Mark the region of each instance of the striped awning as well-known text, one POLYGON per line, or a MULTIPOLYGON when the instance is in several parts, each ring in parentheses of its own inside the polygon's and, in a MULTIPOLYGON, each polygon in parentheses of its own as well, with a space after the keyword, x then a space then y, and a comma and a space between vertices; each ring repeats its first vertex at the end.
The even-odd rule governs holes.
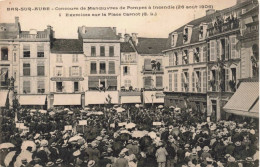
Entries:
POLYGON ((5 107, 8 93, 8 91, 0 91, 0 98, 1 96, 0 101, 0 107, 5 107))
POLYGON ((46 95, 20 95, 19 100, 20 105, 45 105, 46 99, 46 95))
POLYGON ((258 115, 259 113, 255 111, 258 110, 259 91, 259 87, 258 82, 242 82, 237 90, 231 98, 223 108, 227 113, 230 113, 243 116, 254 117, 259 117, 258 115))
POLYGON ((81 94, 54 94, 54 100, 53 105, 81 105, 81 94))

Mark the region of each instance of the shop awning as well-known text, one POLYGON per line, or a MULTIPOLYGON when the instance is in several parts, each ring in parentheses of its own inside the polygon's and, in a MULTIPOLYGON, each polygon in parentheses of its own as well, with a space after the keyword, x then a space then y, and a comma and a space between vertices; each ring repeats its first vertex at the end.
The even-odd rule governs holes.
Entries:
POLYGON ((0 98, 1 96, 0 101, 0 107, 5 107, 8 93, 8 91, 0 91, 0 98))
POLYGON ((81 105, 81 94, 54 94, 54 100, 53 105, 81 105))
POLYGON ((111 103, 114 104, 118 104, 118 91, 104 91, 106 92, 102 91, 89 91, 85 92, 85 105, 92 104, 105 104, 107 103, 106 98, 108 98, 109 95, 111 98, 111 103))
POLYGON ((129 103, 141 103, 141 97, 139 96, 121 96, 121 102, 122 104, 129 103))
POLYGON ((45 105, 46 97, 46 95, 20 95, 19 100, 20 105, 45 105))
POLYGON ((257 106, 253 106, 257 104, 258 104, 259 92, 259 87, 258 82, 242 82, 239 87, 238 89, 227 103, 223 108, 226 112, 238 115, 252 117, 259 117, 258 114, 260 113, 253 112, 257 109, 258 105, 257 106))

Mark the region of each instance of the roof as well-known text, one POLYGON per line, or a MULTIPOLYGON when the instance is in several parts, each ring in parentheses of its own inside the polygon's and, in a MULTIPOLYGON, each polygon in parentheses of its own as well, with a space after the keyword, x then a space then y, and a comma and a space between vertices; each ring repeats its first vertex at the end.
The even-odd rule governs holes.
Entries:
POLYGON ((138 37, 138 43, 136 47, 139 54, 159 54, 164 50, 166 49, 166 43, 168 39, 166 38, 150 38, 138 37))
POLYGON ((52 41, 51 52, 54 53, 83 53, 83 45, 81 40, 77 39, 55 39, 52 41))
POLYGON ((0 29, 0 39, 10 39, 17 38, 17 36, 19 33, 19 27, 14 23, 0 23, 0 27, 3 27, 4 29, 2 32, 0 29))
POLYGON ((110 27, 85 27, 86 29, 86 33, 82 33, 82 28, 84 27, 79 27, 78 29, 78 33, 80 34, 83 39, 95 39, 112 40, 118 40, 120 39, 119 36, 117 36, 115 31, 110 27))
POLYGON ((124 42, 120 43, 120 48, 121 52, 135 52, 134 48, 133 48, 129 42, 124 42))

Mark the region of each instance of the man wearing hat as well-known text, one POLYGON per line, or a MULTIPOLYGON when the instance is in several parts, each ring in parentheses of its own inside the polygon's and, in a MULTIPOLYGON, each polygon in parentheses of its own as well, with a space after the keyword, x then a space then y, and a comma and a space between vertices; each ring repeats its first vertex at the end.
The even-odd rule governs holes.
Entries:
POLYGON ((129 166, 128 163, 127 159, 124 158, 125 154, 121 152, 119 155, 119 157, 116 161, 114 165, 114 167, 128 167, 129 166))
POLYGON ((59 150, 55 147, 58 145, 54 142, 50 145, 49 151, 50 149, 50 158, 52 162, 53 160, 53 162, 58 159, 59 154, 59 150))
POLYGON ((166 165, 166 156, 168 156, 168 153, 164 147, 163 143, 161 141, 159 144, 159 147, 156 152, 156 157, 158 165, 158 167, 165 167, 166 165))
POLYGON ((203 148, 203 152, 200 157, 204 164, 206 165, 207 163, 206 159, 208 158, 212 158, 211 154, 209 152, 209 147, 208 146, 204 146, 203 148))

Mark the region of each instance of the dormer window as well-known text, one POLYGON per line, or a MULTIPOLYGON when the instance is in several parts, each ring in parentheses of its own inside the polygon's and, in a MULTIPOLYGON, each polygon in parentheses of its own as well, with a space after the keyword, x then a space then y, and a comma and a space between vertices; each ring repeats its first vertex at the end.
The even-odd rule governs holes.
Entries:
POLYGON ((171 46, 174 47, 176 46, 178 34, 175 32, 171 34, 171 46))
POLYGON ((175 42, 174 39, 174 35, 172 35, 171 40, 171 44, 173 47, 175 42))
POLYGON ((203 38, 203 26, 201 25, 199 29, 199 38, 203 38))
POLYGON ((183 38, 184 42, 187 42, 188 40, 188 28, 185 28, 184 31, 183 38))

